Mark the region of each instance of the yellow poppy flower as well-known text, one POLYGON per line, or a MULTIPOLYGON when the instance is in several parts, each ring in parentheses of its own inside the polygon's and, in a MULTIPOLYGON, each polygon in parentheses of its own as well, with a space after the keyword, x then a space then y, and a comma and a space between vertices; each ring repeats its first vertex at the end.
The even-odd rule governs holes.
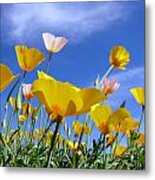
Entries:
POLYGON ((13 74, 9 68, 9 67, 5 65, 0 63, 0 92, 2 92, 11 82, 15 80, 16 76, 14 75, 13 74))
POLYGON ((24 122, 27 120, 27 116, 23 114, 21 115, 19 115, 18 118, 19 122, 23 123, 24 122))
MULTIPOLYGON (((20 122, 25 122, 30 114, 31 118, 32 116, 32 120, 36 120, 35 115, 36 110, 37 112, 37 108, 33 107, 30 103, 23 102, 25 103, 22 103, 22 107, 21 108, 22 114, 18 116, 19 123, 20 122)), ((10 97, 9 101, 12 107, 15 108, 16 108, 16 103, 14 98, 12 97, 10 97)))
POLYGON ((90 130, 90 128, 88 126, 84 125, 78 121, 74 121, 73 123, 73 127, 74 131, 77 136, 80 136, 83 131, 83 134, 88 134, 90 130))
POLYGON ((22 107, 21 111, 22 109, 22 114, 26 117, 31 116, 32 118, 32 120, 36 120, 37 116, 36 118, 36 114, 38 110, 38 109, 31 104, 29 103, 24 102, 23 104, 22 102, 22 107))
POLYGON ((125 69, 126 65, 129 63, 130 59, 130 55, 128 51, 125 47, 121 46, 115 46, 111 49, 110 56, 110 64, 114 67, 118 69, 123 69, 121 70, 125 69))
POLYGON ((77 89, 78 92, 82 100, 82 106, 80 110, 78 112, 77 110, 77 115, 89 112, 90 111, 92 106, 106 99, 106 98, 105 94, 104 96, 102 92, 95 88, 85 88, 81 89, 77 89))
POLYGON ((71 140, 67 140, 66 143, 69 148, 72 152, 76 150, 78 146, 78 143, 76 143, 74 144, 71 140))
POLYGON ((16 46, 15 49, 17 57, 17 58, 20 68, 27 72, 32 71, 37 66, 44 61, 44 56, 38 49, 32 48, 28 49, 27 47, 23 45, 18 45, 20 46, 16 46))
POLYGON ((125 108, 120 108, 113 112, 109 106, 104 104, 105 105, 96 105, 92 107, 91 112, 91 116, 95 124, 102 133, 107 134, 113 131, 118 132, 127 132, 125 131, 134 128, 138 126, 137 122, 134 122, 136 121, 129 119, 125 119, 127 118, 131 118, 130 112, 125 108))
POLYGON ((119 132, 126 133, 128 136, 128 132, 130 132, 139 127, 139 122, 136 121, 130 117, 126 118, 125 119, 121 121, 119 128, 119 132))
POLYGON ((91 113, 90 113, 93 120, 95 124, 98 128, 103 134, 106 134, 110 132, 110 117, 112 113, 112 112, 111 108, 107 105, 103 104, 105 105, 96 105, 91 108, 91 113))
MULTIPOLYGON (((95 104, 97 103, 95 102, 101 102, 101 101, 106 99, 106 96, 101 93, 98 89, 94 88, 85 88, 81 89, 77 87, 70 83, 65 83, 68 84, 77 92, 75 93, 78 93, 79 94, 82 100, 82 106, 80 110, 76 112, 76 115, 82 114, 90 111, 90 107, 94 105, 95 104)), ((39 79, 47 79, 51 80, 56 81, 56 79, 48 75, 41 71, 38 71, 38 75, 39 79)), ((58 82, 62 83, 63 82, 57 81, 58 82)))
POLYGON ((133 144, 142 145, 144 145, 145 141, 145 137, 144 133, 139 133, 137 134, 137 138, 134 142, 133 140, 133 144))
POLYGON ((120 130, 120 125, 126 118, 130 118, 131 117, 131 113, 125 108, 118 108, 117 110, 113 112, 110 118, 111 128, 111 130, 118 131, 120 130))
POLYGON ((115 141, 116 137, 112 134, 107 134, 106 137, 106 145, 109 146, 110 145, 115 141))
POLYGON ((32 108, 33 108, 31 104, 29 103, 24 102, 23 104, 22 102, 22 109, 23 115, 24 113, 27 117, 29 114, 32 115, 31 112, 32 114, 32 108))
POLYGON ((139 133, 138 139, 137 140, 137 144, 144 145, 145 141, 145 137, 144 133, 139 133))
POLYGON ((116 156, 121 156, 126 152, 127 148, 126 146, 118 145, 117 146, 114 152, 115 157, 116 156))
POLYGON ((144 88, 138 87, 136 88, 131 88, 130 91, 134 97, 138 104, 142 105, 140 106, 145 106, 145 103, 144 100, 145 102, 144 98, 145 100, 144 95, 144 88))
POLYGON ((91 106, 103 100, 103 96, 101 92, 98 90, 94 88, 87 88, 81 89, 76 87, 71 84, 66 82, 62 82, 58 81, 51 77, 43 73, 40 73, 44 76, 41 76, 41 78, 39 73, 39 77, 40 79, 34 81, 32 87, 32 91, 42 104, 44 104, 46 109, 49 114, 53 114, 54 113, 63 117, 65 116, 69 116, 76 115, 88 112, 89 111, 91 106), (85 104, 87 103, 88 100, 88 103, 86 107, 85 104))

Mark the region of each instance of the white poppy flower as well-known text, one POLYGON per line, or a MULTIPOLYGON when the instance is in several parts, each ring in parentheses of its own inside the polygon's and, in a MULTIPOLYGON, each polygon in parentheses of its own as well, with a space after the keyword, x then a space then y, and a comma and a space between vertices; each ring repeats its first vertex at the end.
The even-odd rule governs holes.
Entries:
POLYGON ((68 41, 65 37, 55 37, 53 34, 49 33, 43 33, 42 35, 46 49, 49 51, 53 53, 57 53, 58 52, 65 46, 68 41))

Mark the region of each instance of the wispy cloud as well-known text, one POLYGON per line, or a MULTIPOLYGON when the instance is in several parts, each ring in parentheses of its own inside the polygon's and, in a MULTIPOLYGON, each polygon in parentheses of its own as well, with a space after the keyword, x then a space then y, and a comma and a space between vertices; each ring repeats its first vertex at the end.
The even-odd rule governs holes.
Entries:
POLYGON ((128 6, 128 3, 118 2, 100 2, 96 3, 95 2, 91 3, 50 3, 20 4, 6 5, 2 5, 1 10, 2 8, 2 26, 4 31, 7 26, 10 38, 10 35, 12 39, 21 39, 24 37, 33 37, 39 33, 44 31, 48 31, 53 32, 57 34, 64 34, 74 41, 79 41, 95 32, 99 31, 103 31, 116 24, 120 23, 126 19, 131 11, 131 6, 128 6))

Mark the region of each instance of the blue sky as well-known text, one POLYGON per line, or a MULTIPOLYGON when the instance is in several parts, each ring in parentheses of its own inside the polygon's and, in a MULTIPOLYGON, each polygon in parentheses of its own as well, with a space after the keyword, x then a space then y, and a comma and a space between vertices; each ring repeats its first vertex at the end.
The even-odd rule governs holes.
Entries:
MULTIPOLYGON (((113 109, 118 108, 122 101, 126 99, 127 101, 127 108, 131 111, 133 116, 138 120, 140 113, 140 108, 134 100, 129 91, 130 88, 136 86, 144 86, 144 0, 137 1, 115 2, 105 2, 59 3, 9 4, 1 4, 1 35, 0 58, 1 62, 8 65, 15 74, 23 72, 18 65, 14 49, 14 45, 23 44, 29 47, 35 47, 39 49, 48 57, 48 53, 44 46, 41 34, 44 32, 51 32, 56 35, 68 37, 69 42, 61 52, 53 56, 50 74, 59 80, 68 81, 80 87, 91 87, 98 74, 101 77, 105 72, 109 66, 109 53, 112 46, 117 45, 123 45, 128 49, 131 55, 131 61, 125 71, 115 70, 109 75, 116 78, 120 81, 121 85, 120 89, 114 95, 110 97, 107 103, 111 105, 113 109)), ((30 83, 37 77, 36 75, 37 69, 28 74, 25 82, 30 83)), ((8 87, 1 95, 2 106, 9 89, 8 87)), ((47 60, 38 68, 42 69, 45 67, 47 60)))

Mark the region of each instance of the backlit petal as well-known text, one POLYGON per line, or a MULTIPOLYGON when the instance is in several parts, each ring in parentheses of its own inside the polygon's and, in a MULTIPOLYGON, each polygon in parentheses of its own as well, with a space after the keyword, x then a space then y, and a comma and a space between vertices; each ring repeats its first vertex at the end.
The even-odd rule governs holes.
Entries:
POLYGON ((43 33, 42 35, 46 49, 51 52, 53 51, 53 47, 55 42, 55 36, 53 34, 49 33, 43 33))
POLYGON ((79 112, 78 113, 78 114, 85 113, 89 112, 91 107, 92 106, 104 100, 105 98, 103 94, 102 95, 101 91, 95 88, 84 88, 80 90, 79 93, 83 101, 83 105, 79 112))
POLYGON ((15 80, 16 76, 14 75, 13 74, 9 68, 9 67, 3 64, 0 64, 0 92, 2 92, 11 82, 15 80))
POLYGON ((107 105, 95 105, 97 106, 93 106, 91 109, 91 113, 90 113, 93 120, 95 124, 99 129, 99 130, 105 134, 108 133, 108 125, 110 117, 112 113, 112 112, 111 108, 107 105))
POLYGON ((129 117, 130 118, 125 118, 120 124, 119 131, 123 133, 128 133, 126 132, 131 131, 139 127, 139 122, 138 122, 133 119, 129 117))
POLYGON ((126 152, 127 148, 126 146, 119 145, 118 144, 114 153, 115 156, 121 156, 126 152))
POLYGON ((110 121, 112 125, 116 127, 120 125, 120 124, 124 119, 129 118, 131 114, 130 113, 126 108, 120 108, 118 109, 112 113, 111 118, 110 116, 110 121))
POLYGON ((126 65, 129 63, 130 59, 130 55, 126 48, 122 46, 115 46, 111 49, 110 56, 110 64, 112 65, 116 68, 121 69, 125 69, 126 65))
POLYGON ((137 88, 131 88, 130 91, 134 97, 138 104, 142 105, 143 107, 145 104, 145 103, 144 100, 145 102, 144 98, 145 100, 144 95, 145 97, 144 92, 144 88, 139 87, 137 88))
POLYGON ((82 101, 79 95, 78 94, 72 87, 69 83, 63 83, 49 79, 38 79, 40 80, 36 80, 33 84, 33 91, 34 93, 45 106, 48 110, 49 113, 55 112, 56 113, 63 116, 68 115, 72 115, 76 113, 77 112, 75 111, 80 109, 82 105, 82 101), (68 111, 68 106, 72 106, 74 108, 70 108, 68 111))
POLYGON ((55 40, 55 42, 53 48, 53 52, 55 52, 55 53, 60 51, 66 44, 68 41, 66 38, 62 37, 57 37, 55 40))
POLYGON ((32 48, 28 49, 27 47, 23 45, 18 45, 20 46, 16 46, 15 49, 17 57, 17 58, 20 68, 27 72, 30 71, 31 71, 42 62, 44 61, 44 55, 38 50, 34 48, 32 48))

